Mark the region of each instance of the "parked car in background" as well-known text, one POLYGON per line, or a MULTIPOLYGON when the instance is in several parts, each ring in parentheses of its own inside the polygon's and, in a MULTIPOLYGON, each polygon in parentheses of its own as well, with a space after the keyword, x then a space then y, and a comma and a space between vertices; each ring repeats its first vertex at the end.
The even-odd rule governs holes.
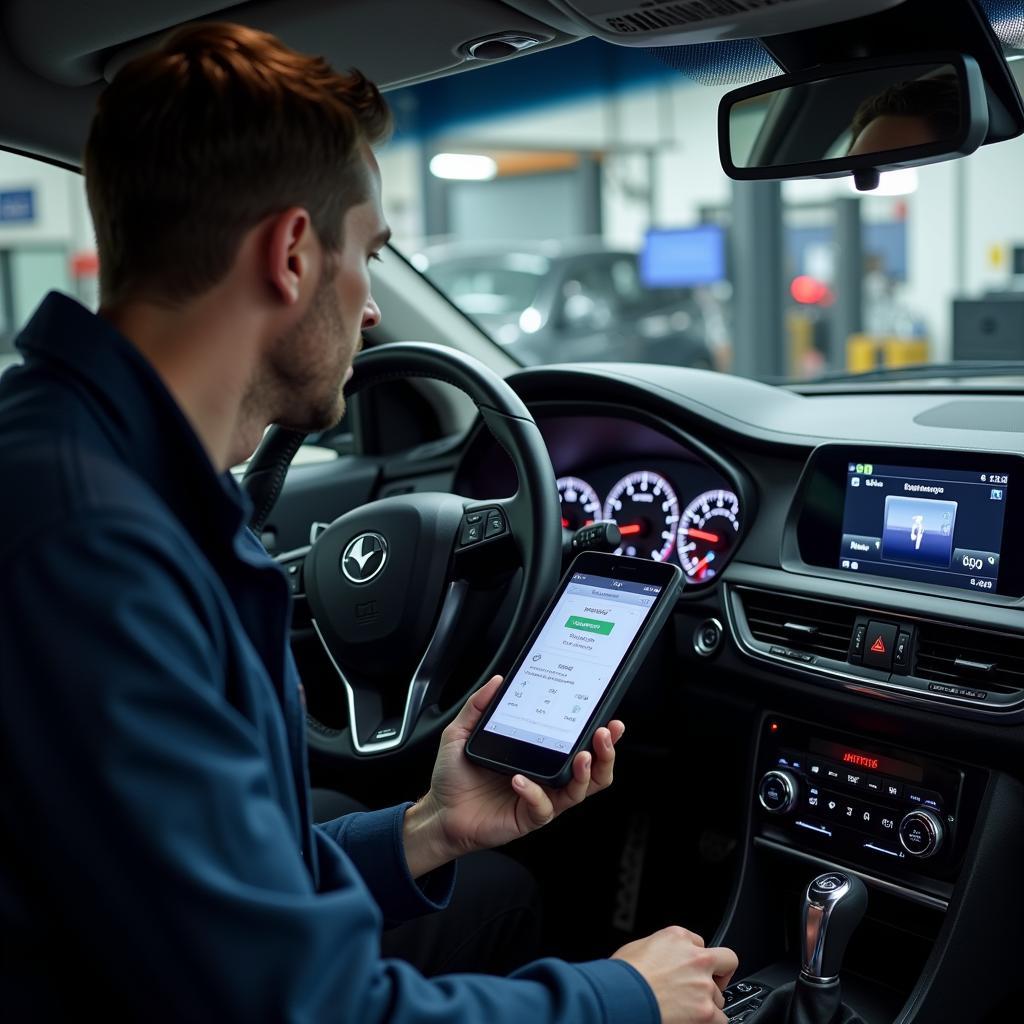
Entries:
POLYGON ((412 256, 412 262, 427 278, 521 362, 528 365, 588 360, 654 362, 706 369, 714 368, 707 319, 696 289, 675 287, 653 288, 642 282, 636 252, 609 249, 598 241, 497 244, 450 243, 428 247, 412 256))

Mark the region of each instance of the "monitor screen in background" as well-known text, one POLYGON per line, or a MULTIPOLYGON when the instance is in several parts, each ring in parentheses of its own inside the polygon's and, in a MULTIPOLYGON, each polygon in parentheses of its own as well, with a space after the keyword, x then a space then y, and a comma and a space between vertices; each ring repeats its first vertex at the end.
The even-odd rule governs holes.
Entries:
POLYGON ((703 225, 692 228, 648 231, 639 262, 641 280, 645 287, 654 288, 693 287, 717 283, 726 279, 725 252, 725 230, 717 225, 703 225))

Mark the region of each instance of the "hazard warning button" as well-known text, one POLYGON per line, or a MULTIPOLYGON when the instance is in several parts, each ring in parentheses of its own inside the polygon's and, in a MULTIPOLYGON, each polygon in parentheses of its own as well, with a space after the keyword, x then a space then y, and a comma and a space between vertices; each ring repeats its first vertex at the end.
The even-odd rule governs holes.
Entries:
POLYGON ((870 667, 886 670, 891 670, 894 649, 898 629, 898 625, 875 621, 869 621, 864 645, 863 664, 870 667))

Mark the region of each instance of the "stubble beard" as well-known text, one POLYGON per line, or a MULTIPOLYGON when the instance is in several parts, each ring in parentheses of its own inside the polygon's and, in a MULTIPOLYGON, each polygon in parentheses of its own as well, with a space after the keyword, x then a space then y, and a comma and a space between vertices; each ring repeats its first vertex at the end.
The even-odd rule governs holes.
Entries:
POLYGON ((331 282, 333 275, 325 275, 321 280, 305 318, 277 341, 270 355, 267 370, 267 390, 273 392, 272 406, 280 411, 272 421, 290 429, 311 433, 330 429, 340 421, 345 411, 343 385, 348 364, 343 355, 343 342, 349 329, 335 303, 331 282))

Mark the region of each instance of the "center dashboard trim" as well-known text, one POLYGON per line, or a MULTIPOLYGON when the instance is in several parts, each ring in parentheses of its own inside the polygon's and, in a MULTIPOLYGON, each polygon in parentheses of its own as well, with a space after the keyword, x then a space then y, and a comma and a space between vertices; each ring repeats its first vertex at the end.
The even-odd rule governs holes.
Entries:
POLYGON ((742 592, 748 592, 807 599, 855 609, 859 613, 926 622, 936 622, 921 615, 881 608, 868 602, 824 599, 819 592, 808 593, 787 587, 767 587, 762 584, 744 582, 735 563, 723 584, 723 602, 730 633, 741 653, 752 660, 780 667, 816 682, 875 699, 880 699, 957 717, 1011 725, 1024 721, 1024 692, 1015 702, 986 707, 978 701, 949 694, 933 697, 923 696, 919 690, 882 677, 882 673, 821 657, 796 661, 787 655, 771 653, 772 645, 756 640, 747 622, 742 602, 742 592))

